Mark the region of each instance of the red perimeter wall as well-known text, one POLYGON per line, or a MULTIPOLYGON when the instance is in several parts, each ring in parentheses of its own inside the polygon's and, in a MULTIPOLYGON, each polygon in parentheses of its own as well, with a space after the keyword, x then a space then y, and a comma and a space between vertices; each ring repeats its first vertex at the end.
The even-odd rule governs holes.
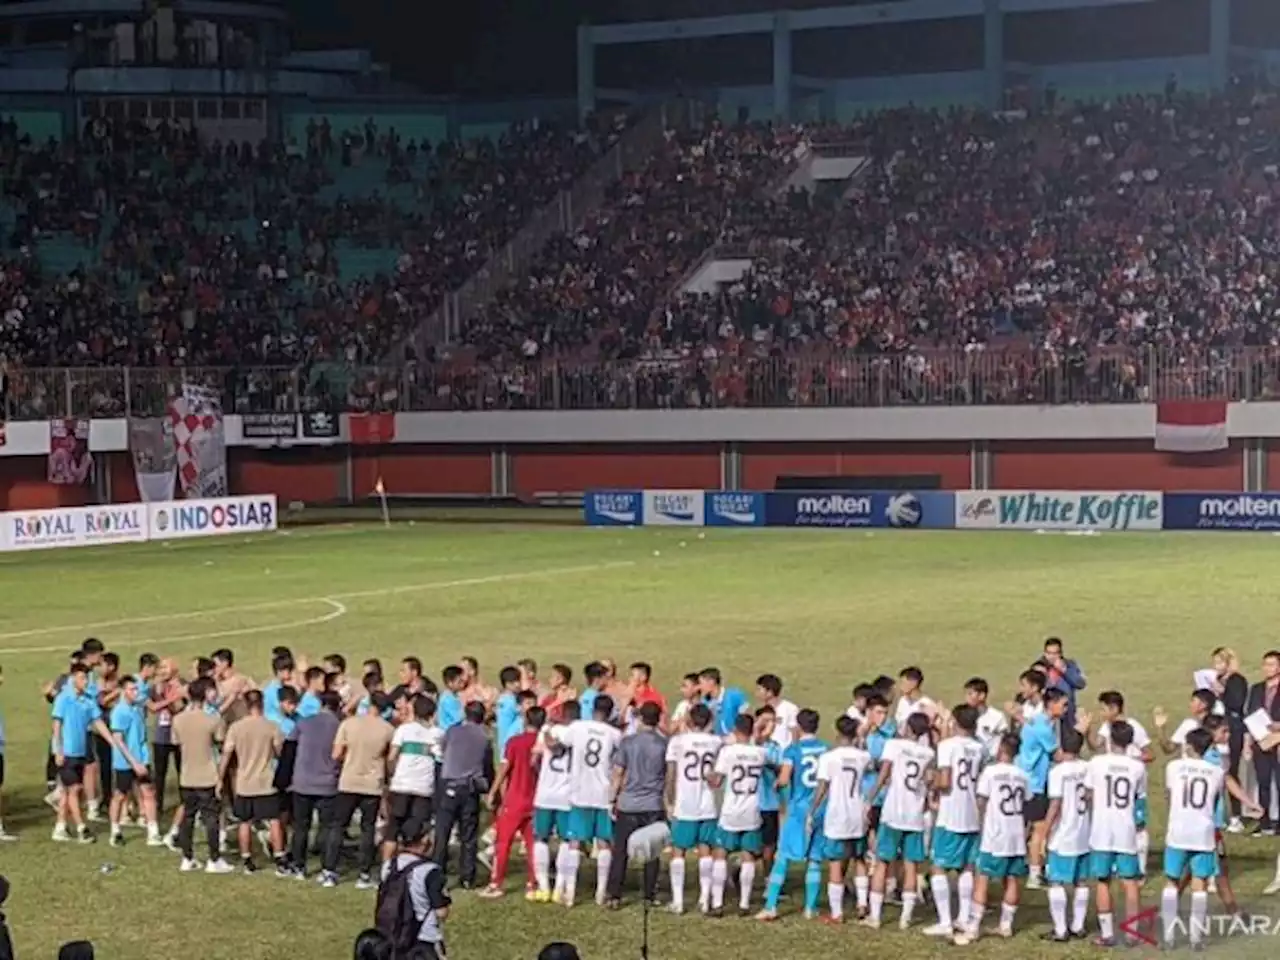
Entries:
MULTIPOLYGON (((992 489, 1139 489, 1181 491, 1242 491, 1244 448, 1238 440, 1220 454, 1181 456, 1153 451, 1150 441, 1032 441, 990 443, 992 489)), ((714 443, 668 444, 619 444, 509 446, 509 484, 513 493, 524 500, 545 492, 575 492, 595 488, 670 488, 714 489, 722 487, 722 445, 714 443)), ((781 475, 848 476, 938 475, 944 489, 968 489, 973 475, 968 442, 864 443, 740 443, 742 489, 769 490, 781 475)), ((381 476, 390 492, 401 495, 492 495, 494 479, 489 448, 479 445, 395 445, 375 448, 352 448, 351 489, 359 496, 381 476)), ((338 500, 345 483, 346 450, 318 447, 266 450, 242 447, 229 450, 230 486, 234 493, 275 493, 282 501, 330 502, 338 500)), ((79 505, 87 500, 87 488, 57 488, 46 483, 44 457, 0 457, 0 510, 79 505)), ((127 453, 100 454, 99 464, 110 471, 114 499, 122 503, 137 498, 132 466, 127 453)), ((1267 452, 1268 488, 1280 490, 1280 449, 1267 452)))

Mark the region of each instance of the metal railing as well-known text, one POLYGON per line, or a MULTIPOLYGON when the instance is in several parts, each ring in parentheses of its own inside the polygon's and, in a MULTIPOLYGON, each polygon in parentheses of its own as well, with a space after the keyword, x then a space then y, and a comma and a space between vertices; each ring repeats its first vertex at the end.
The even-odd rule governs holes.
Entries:
POLYGON ((1151 402, 1160 399, 1280 400, 1280 348, 1242 348, 1194 354, 1150 348, 1118 349, 1085 357, 1016 348, 879 355, 826 352, 787 357, 651 358, 612 361, 551 360, 495 365, 452 364, 362 367, 323 362, 295 368, 25 368, 9 370, 1 409, 6 420, 76 417, 160 416, 185 382, 218 388, 226 413, 397 411, 528 409, 677 409, 731 407, 872 407, 942 405, 1026 405, 1151 402))
POLYGON ((521 278, 536 256, 554 235, 571 230, 604 202, 608 189, 627 173, 640 168, 655 151, 668 129, 681 127, 691 121, 692 103, 680 99, 655 108, 622 135, 618 142, 574 183, 532 216, 514 237, 492 255, 488 261, 456 291, 446 296, 440 307, 425 319, 417 334, 418 348, 457 340, 463 325, 494 300, 498 293, 521 278))

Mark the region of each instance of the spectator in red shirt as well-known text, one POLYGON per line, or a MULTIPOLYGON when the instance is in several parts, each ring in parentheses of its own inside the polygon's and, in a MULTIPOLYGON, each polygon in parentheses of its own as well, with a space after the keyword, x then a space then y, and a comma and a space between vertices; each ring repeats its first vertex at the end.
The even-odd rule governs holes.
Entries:
MULTIPOLYGON (((538 771, 534 748, 547 715, 543 708, 535 706, 529 709, 526 716, 526 730, 508 740, 500 770, 489 795, 490 806, 495 810, 496 852, 490 884, 480 896, 496 898, 504 895, 503 887, 513 843, 517 835, 522 836, 526 851, 534 850, 532 822, 538 771)), ((531 896, 534 889, 533 858, 529 856, 526 894, 531 896)))
POLYGON ((631 681, 631 705, 633 709, 633 715, 637 715, 641 707, 648 703, 652 703, 657 706, 660 714, 660 728, 665 729, 667 716, 667 705, 664 697, 656 688, 651 685, 651 664, 644 662, 636 662, 630 665, 631 681))

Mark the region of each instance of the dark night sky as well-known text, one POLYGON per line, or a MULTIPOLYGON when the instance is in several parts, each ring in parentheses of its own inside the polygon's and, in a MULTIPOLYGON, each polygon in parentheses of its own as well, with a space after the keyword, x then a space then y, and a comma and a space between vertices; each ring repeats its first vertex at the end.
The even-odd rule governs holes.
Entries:
MULTIPOLYGON (((599 23, 856 4, 867 0, 285 0, 293 16, 295 47, 368 47, 400 79, 416 84, 428 93, 494 96, 573 93, 575 81, 575 28, 580 21, 599 23)), ((1006 58, 1029 63, 1079 62, 1130 56, 1163 57, 1207 53, 1209 0, 1160 0, 1105 9, 1011 16, 1006 19, 1006 58)), ((982 60, 981 23, 975 18, 910 25, 885 25, 854 31, 822 31, 795 34, 794 63, 797 72, 834 77, 979 68, 982 60)), ((597 81, 605 86, 669 86, 677 78, 689 85, 708 83, 768 83, 771 61, 769 37, 758 36, 614 48, 597 58, 597 81)), ((1280 49, 1280 2, 1276 0, 1233 0, 1232 39, 1280 49)))

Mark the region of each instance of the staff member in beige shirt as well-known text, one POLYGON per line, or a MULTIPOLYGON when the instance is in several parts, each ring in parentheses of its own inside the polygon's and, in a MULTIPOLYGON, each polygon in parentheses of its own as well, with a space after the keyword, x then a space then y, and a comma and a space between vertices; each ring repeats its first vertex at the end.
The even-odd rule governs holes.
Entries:
POLYGON ((222 859, 220 850, 221 806, 216 790, 219 782, 219 773, 216 761, 216 744, 223 739, 224 729, 221 717, 208 704, 215 691, 214 683, 205 677, 192 682, 188 689, 188 707, 174 718, 171 730, 172 743, 182 751, 183 762, 179 776, 179 783, 182 805, 177 812, 178 844, 183 856, 180 868, 183 872, 197 871, 201 867, 194 857, 194 823, 197 816, 202 819, 208 841, 209 859, 204 869, 209 873, 220 874, 231 873, 233 868, 222 859))
POLYGON ((263 694, 255 689, 241 694, 246 715, 230 725, 224 746, 219 772, 219 794, 234 768, 234 791, 233 812, 239 822, 238 839, 243 868, 246 873, 254 873, 257 869, 252 857, 252 829, 254 824, 266 824, 270 847, 278 875, 284 876, 288 874, 284 856, 284 838, 280 815, 280 801, 274 782, 274 764, 282 749, 283 738, 279 727, 263 715, 263 694))
POLYGON ((389 752, 394 732, 392 726, 374 712, 344 719, 335 736, 332 756, 342 764, 335 807, 335 822, 326 839, 323 861, 322 885, 333 886, 337 881, 337 867, 343 835, 357 808, 361 813, 361 830, 358 855, 359 875, 356 885, 358 889, 371 889, 377 886, 372 876, 376 853, 376 824, 379 807, 387 780, 389 752))

